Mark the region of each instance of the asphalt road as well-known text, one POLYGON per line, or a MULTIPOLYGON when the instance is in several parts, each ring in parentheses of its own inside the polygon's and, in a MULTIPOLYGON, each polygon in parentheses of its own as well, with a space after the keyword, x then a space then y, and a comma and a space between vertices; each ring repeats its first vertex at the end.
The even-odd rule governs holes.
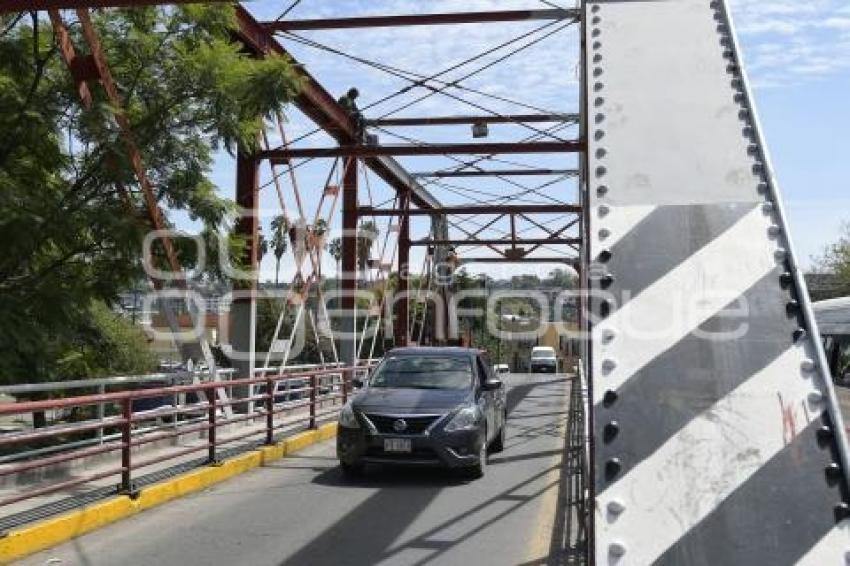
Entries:
POLYGON ((373 469, 362 479, 346 480, 338 469, 332 442, 324 443, 204 491, 141 514, 24 560, 22 564, 137 565, 349 565, 476 564, 501 565, 562 563, 561 544, 565 534, 561 460, 564 456, 569 384, 563 376, 507 375, 509 414, 508 441, 504 452, 492 455, 484 478, 472 481, 442 470, 373 469))

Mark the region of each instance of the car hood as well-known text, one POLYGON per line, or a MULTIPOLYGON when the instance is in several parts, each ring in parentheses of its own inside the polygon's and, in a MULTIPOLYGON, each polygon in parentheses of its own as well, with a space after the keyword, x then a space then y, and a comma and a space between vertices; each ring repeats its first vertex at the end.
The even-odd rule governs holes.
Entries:
POLYGON ((353 404, 359 411, 388 413, 403 412, 421 412, 436 411, 445 412, 460 404, 472 401, 472 390, 435 390, 396 388, 372 388, 361 391, 354 400, 353 404))

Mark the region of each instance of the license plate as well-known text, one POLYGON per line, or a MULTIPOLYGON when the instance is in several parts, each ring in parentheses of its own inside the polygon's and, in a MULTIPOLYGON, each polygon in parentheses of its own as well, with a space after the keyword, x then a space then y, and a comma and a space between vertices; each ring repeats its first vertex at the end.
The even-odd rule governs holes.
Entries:
POLYGON ((389 452, 411 452, 411 439, 384 439, 384 451, 389 452))

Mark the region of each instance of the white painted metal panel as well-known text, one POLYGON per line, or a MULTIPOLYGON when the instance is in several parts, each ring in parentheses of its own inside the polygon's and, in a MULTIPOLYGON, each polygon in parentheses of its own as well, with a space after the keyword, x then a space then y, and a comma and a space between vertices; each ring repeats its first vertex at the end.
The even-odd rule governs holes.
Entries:
POLYGON ((594 425, 595 555, 597 564, 807 564, 825 557, 842 557, 850 545, 846 528, 837 526, 847 515, 846 442, 804 283, 796 268, 786 224, 752 104, 725 4, 720 0, 601 0, 586 2, 589 234, 592 326, 591 367, 594 425))

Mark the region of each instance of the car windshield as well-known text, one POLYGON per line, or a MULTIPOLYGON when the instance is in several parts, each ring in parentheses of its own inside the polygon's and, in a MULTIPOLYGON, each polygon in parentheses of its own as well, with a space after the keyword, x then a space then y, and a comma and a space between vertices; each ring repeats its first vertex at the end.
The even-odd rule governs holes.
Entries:
POLYGON ((554 352, 550 350, 536 350, 532 352, 532 358, 538 359, 541 358, 554 358, 554 352))
POLYGON ((379 388, 447 389, 465 389, 471 387, 472 375, 472 366, 470 360, 465 357, 414 356, 405 356, 401 357, 390 357, 378 368, 369 380, 369 386, 379 388))

